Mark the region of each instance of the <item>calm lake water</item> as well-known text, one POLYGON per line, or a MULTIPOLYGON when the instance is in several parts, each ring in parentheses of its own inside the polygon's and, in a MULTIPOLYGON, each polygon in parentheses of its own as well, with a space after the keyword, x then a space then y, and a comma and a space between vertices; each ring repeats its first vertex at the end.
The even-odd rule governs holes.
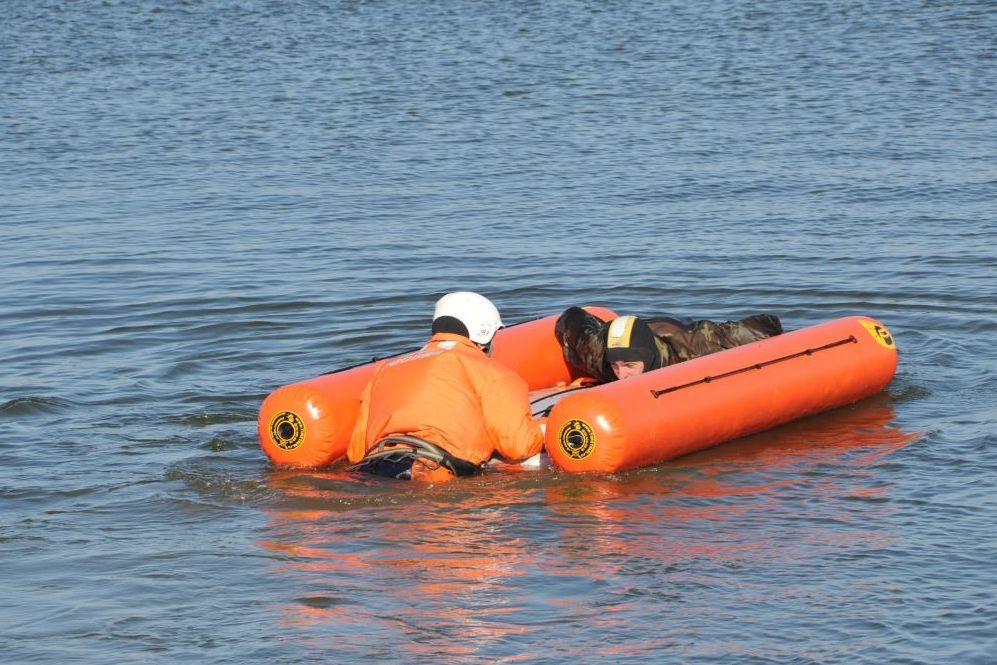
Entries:
POLYGON ((0 661, 7 663, 997 663, 997 242, 997 5, 990 1, 476 2, 189 0, 138 3, 113 0, 7 0, 0 23, 0 454, 0 661), (269 466, 255 438, 258 404, 275 387, 422 343, 436 297, 458 288, 483 291, 512 323, 590 303, 626 312, 728 319, 768 310, 793 329, 849 314, 870 314, 889 325, 901 349, 897 377, 884 393, 860 403, 652 468, 612 475, 498 474, 435 487, 352 477, 340 468, 293 472, 269 466))

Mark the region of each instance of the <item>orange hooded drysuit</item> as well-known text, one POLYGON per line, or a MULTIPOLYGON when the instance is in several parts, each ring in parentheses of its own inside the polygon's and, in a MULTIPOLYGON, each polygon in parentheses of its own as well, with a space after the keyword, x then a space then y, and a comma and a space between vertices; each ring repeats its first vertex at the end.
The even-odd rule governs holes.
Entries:
POLYGON ((539 420, 531 418, 527 383, 510 369, 493 360, 466 337, 449 333, 436 333, 420 351, 382 362, 362 393, 360 408, 347 451, 348 462, 357 464, 380 439, 390 435, 411 435, 438 445, 453 456, 475 465, 485 463, 496 452, 509 462, 522 461, 539 453, 544 442, 539 420))

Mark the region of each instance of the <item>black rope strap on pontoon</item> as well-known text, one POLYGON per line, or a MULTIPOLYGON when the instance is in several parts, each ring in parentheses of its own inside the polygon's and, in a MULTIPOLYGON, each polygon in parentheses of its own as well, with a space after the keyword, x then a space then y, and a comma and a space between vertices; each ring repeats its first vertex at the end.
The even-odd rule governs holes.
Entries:
MULTIPOLYGON (((543 401, 555 398, 558 400, 567 393, 592 387, 596 384, 588 385, 569 386, 562 390, 539 397, 530 401, 531 407, 543 401)), ((556 401, 538 413, 533 413, 533 417, 548 416, 556 404, 556 401)))
POLYGON ((841 339, 818 347, 805 349, 805 350, 763 362, 754 364, 717 375, 713 376, 708 376, 698 380, 676 386, 658 390, 650 390, 651 394, 656 398, 662 395, 697 385, 710 383, 714 381, 754 370, 760 370, 767 366, 787 361, 798 357, 811 356, 815 353, 858 341, 855 337, 851 335, 847 338, 841 339))
MULTIPOLYGON (((364 361, 351 365, 331 370, 320 374, 323 376, 343 372, 375 362, 388 359, 395 358, 415 352, 420 349, 416 348, 384 356, 374 356, 368 361, 364 361)), ((505 326, 503 326, 503 329, 511 328, 543 318, 544 317, 533 317, 535 318, 529 319, 505 326)))

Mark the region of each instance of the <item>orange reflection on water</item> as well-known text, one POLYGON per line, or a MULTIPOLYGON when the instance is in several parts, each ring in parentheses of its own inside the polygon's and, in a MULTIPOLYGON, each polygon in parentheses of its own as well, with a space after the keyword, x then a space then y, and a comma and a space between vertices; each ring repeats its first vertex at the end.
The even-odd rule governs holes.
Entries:
POLYGON ((516 579, 537 566, 537 551, 518 535, 523 492, 508 483, 515 477, 499 475, 436 486, 351 476, 333 472, 272 471, 268 479, 271 488, 284 498, 285 507, 269 509, 268 538, 260 543, 263 548, 287 557, 272 570, 312 590, 285 605, 285 623, 301 628, 317 627, 328 621, 355 624, 369 630, 409 636, 400 661, 433 654, 460 656, 484 644, 498 642, 530 630, 509 619, 517 608, 493 602, 495 598, 508 594, 516 579), (363 602, 323 603, 325 596, 351 596, 361 599, 375 597, 393 607, 391 613, 368 611, 363 602), (439 633, 449 635, 445 643, 431 638, 439 633))
MULTIPOLYGON (((821 553, 888 547, 895 535, 877 524, 889 509, 890 486, 872 466, 920 437, 895 426, 892 402, 884 396, 710 449, 654 468, 609 475, 572 475, 554 471, 502 473, 435 486, 361 478, 342 472, 271 471, 267 481, 282 505, 269 510, 268 536, 260 546, 282 557, 273 572, 288 579, 288 587, 305 589, 285 606, 287 624, 308 629, 335 624, 368 634, 407 635, 399 660, 464 655, 537 629, 523 623, 520 617, 524 604, 584 623, 594 630, 612 631, 629 619, 627 611, 644 591, 629 588, 633 579, 663 579, 691 585, 714 585, 717 578, 700 577, 702 563, 735 569, 757 562, 797 561, 821 553), (589 595, 615 585, 623 588, 593 613, 589 595)), ((601 657, 623 654, 623 647, 606 644, 601 657)))
POLYGON ((558 521, 567 526, 562 537, 564 559, 555 564, 563 572, 601 576, 612 574, 628 552, 666 565, 694 558, 729 559, 770 555, 774 545, 764 536, 771 533, 772 514, 786 517, 780 528, 793 530, 793 539, 782 547, 846 544, 861 541, 872 547, 882 547, 893 535, 876 529, 875 519, 887 506, 869 499, 882 499, 890 489, 869 466, 922 437, 894 425, 894 408, 886 395, 696 453, 655 468, 611 476, 586 478, 546 487, 547 498, 558 521), (830 524, 846 524, 864 521, 865 530, 832 528, 830 524), (770 530, 758 533, 760 523, 770 530), (865 502, 844 502, 855 497, 865 502), (803 518, 816 523, 808 527, 803 518))

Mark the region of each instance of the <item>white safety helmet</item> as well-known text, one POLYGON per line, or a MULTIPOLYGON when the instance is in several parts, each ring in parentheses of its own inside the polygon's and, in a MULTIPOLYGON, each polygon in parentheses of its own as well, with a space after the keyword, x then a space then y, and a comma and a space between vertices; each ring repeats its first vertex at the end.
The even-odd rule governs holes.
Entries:
POLYGON ((497 330, 503 326, 498 310, 492 302, 478 293, 464 291, 446 294, 437 301, 434 312, 433 320, 446 316, 455 318, 465 325, 468 331, 470 340, 485 345, 489 344, 497 330))

